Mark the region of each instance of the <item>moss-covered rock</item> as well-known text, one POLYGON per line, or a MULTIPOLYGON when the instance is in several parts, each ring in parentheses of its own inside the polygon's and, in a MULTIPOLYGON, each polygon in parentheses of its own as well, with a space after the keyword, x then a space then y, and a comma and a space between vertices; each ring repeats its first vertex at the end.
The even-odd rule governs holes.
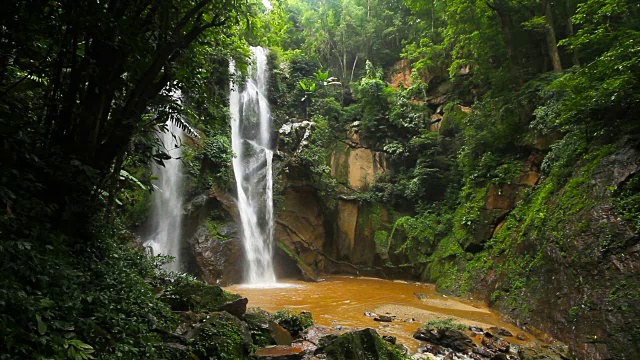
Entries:
POLYGON ((544 329, 570 345, 579 357, 634 359, 640 357, 640 327, 629 319, 640 318, 640 297, 637 290, 640 283, 640 237, 632 216, 635 200, 635 178, 640 170, 640 153, 635 142, 624 139, 617 144, 602 146, 583 153, 577 161, 549 165, 549 173, 533 190, 525 194, 484 246, 484 250, 477 254, 461 253, 448 263, 455 264, 452 271, 442 272, 437 280, 439 285, 446 284, 449 290, 480 293, 501 310, 522 321, 544 329))
POLYGON ((276 345, 277 343, 273 336, 269 326, 272 321, 272 316, 265 310, 258 308, 250 308, 244 316, 244 320, 248 325, 254 344, 259 347, 264 347, 270 345, 276 345))
POLYGON ((273 316, 273 320, 279 325, 286 329, 291 335, 295 337, 299 335, 306 329, 313 326, 313 320, 311 312, 304 311, 297 313, 290 309, 284 309, 276 312, 273 316))
POLYGON ((208 285, 202 282, 182 277, 174 280, 166 286, 160 295, 160 300, 170 305, 173 311, 190 311, 197 312, 218 311, 225 303, 241 298, 237 295, 227 293, 218 286, 208 285))
POLYGON ((318 354, 324 354, 328 359, 339 360, 398 360, 403 359, 403 355, 397 350, 384 341, 374 329, 368 328, 363 330, 349 332, 339 336, 327 336, 321 339, 319 346, 315 353, 318 354))
POLYGON ((253 347, 251 334, 247 325, 237 318, 225 312, 210 313, 199 325, 195 330, 188 344, 190 349, 195 356, 200 359, 248 359, 253 347))

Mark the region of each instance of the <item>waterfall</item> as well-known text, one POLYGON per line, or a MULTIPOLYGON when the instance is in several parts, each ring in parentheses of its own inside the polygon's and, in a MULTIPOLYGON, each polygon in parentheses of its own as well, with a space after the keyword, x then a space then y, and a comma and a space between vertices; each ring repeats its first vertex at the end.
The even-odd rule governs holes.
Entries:
MULTIPOLYGON (((243 243, 247 261, 245 279, 246 284, 267 286, 277 283, 272 261, 274 220, 273 207, 273 179, 272 166, 273 154, 271 134, 271 110, 266 96, 267 90, 267 51, 259 47, 252 47, 252 66, 245 84, 240 88, 233 84, 230 96, 230 107, 232 118, 232 146, 234 153, 233 166, 237 189, 237 202, 243 233, 243 243)), ((232 75, 235 70, 232 62, 231 71, 232 75)))
POLYGON ((145 248, 150 249, 153 255, 167 255, 175 257, 174 261, 165 265, 165 270, 185 272, 181 252, 181 230, 183 210, 182 195, 182 167, 180 141, 183 136, 183 132, 169 120, 166 125, 169 131, 158 134, 164 148, 173 159, 164 161, 164 167, 154 163, 152 167, 153 174, 157 179, 155 185, 156 189, 153 193, 152 202, 152 215, 150 236, 144 243, 145 248))

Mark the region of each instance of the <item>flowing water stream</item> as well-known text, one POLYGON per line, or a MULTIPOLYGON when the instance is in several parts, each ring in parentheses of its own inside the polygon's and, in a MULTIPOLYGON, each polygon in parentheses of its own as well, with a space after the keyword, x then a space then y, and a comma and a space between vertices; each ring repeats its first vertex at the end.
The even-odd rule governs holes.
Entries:
MULTIPOLYGON (((413 283, 367 278, 336 276, 317 283, 287 280, 282 283, 290 284, 291 288, 253 289, 240 286, 231 286, 224 289, 249 298, 249 307, 259 307, 271 313, 284 308, 292 309, 298 312, 304 310, 312 312, 315 324, 343 330, 369 328, 374 328, 382 335, 396 336, 399 342, 416 351, 421 342, 412 338, 413 333, 423 324, 431 320, 450 318, 460 324, 478 326, 485 329, 495 326, 509 330, 515 335, 507 340, 518 345, 529 345, 537 341, 535 337, 501 319, 500 315, 489 310, 484 304, 471 302, 437 293, 433 284, 413 283), (381 315, 395 315, 395 320, 389 323, 374 321, 374 317, 365 315, 365 312, 381 315), (524 340, 516 339, 516 333, 524 340)), ((475 337, 474 341, 479 343, 481 338, 475 337)))
POLYGON ((183 179, 182 172, 181 150, 180 148, 183 132, 169 120, 166 125, 169 131, 159 134, 164 150, 173 158, 164 162, 164 167, 154 163, 152 167, 153 175, 158 179, 155 183, 156 188, 153 193, 152 202, 151 227, 150 235, 144 243, 145 248, 151 249, 152 255, 166 255, 173 256, 176 260, 165 265, 165 269, 171 271, 185 271, 181 254, 181 233, 183 209, 182 183, 183 179))
MULTIPOLYGON (((245 271, 245 283, 250 286, 261 287, 273 287, 277 283, 272 261, 273 243, 273 175, 272 168, 273 152, 271 134, 272 130, 270 105, 266 97, 267 89, 267 51, 259 47, 252 47, 252 65, 245 83, 240 85, 233 83, 230 98, 230 107, 232 118, 232 146, 234 153, 233 166, 237 190, 237 204, 241 222, 243 241, 247 264, 245 271)), ((236 72, 232 63, 231 73, 236 72)))

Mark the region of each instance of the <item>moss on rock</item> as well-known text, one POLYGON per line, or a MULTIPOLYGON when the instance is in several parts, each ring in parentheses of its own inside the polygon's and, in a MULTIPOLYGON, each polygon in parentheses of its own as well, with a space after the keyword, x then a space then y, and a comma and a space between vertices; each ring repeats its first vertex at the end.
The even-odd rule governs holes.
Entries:
POLYGON ((321 339, 319 348, 315 352, 325 354, 328 359, 339 360, 400 360, 404 358, 400 351, 392 347, 384 341, 374 329, 369 328, 362 330, 349 332, 338 336, 328 336, 321 339))
POLYGON ((225 312, 219 312, 217 313, 212 313, 195 329, 196 333, 189 341, 189 347, 195 356, 200 359, 218 359, 222 360, 241 359, 247 359, 253 349, 251 334, 246 324, 235 317, 225 312))
POLYGON ((313 320, 312 316, 310 312, 304 311, 297 313, 290 309, 283 309, 278 311, 273 315, 273 319, 276 323, 284 328, 294 337, 299 335, 306 329, 313 326, 313 320))

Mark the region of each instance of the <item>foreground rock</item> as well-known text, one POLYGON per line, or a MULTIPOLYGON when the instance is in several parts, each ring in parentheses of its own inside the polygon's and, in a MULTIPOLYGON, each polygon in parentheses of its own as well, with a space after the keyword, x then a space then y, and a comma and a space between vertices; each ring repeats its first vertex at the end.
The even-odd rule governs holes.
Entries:
POLYGON ((429 343, 451 349, 457 352, 464 352, 476 346, 468 336, 461 332, 456 330, 446 329, 445 328, 441 329, 433 327, 424 327, 417 330, 413 337, 418 340, 425 341, 429 343))
POLYGON ((289 332, 291 336, 296 337, 300 335, 303 331, 313 325, 313 319, 311 313, 307 311, 303 311, 299 313, 297 313, 289 309, 284 309, 277 312, 273 315, 273 319, 277 324, 281 326, 289 332))
POLYGON ((292 344, 292 337, 288 330, 281 326, 273 320, 273 316, 267 312, 259 308, 250 308, 244 316, 245 321, 249 326, 254 344, 259 347, 266 347, 272 345, 286 345, 288 346, 292 344))
POLYGON ((202 323, 197 324, 189 335, 189 342, 193 355, 201 359, 212 359, 219 358, 220 354, 224 354, 230 358, 239 359, 244 359, 249 357, 252 343, 251 335, 246 324, 234 316, 225 312, 209 314, 202 323))
POLYGON ((259 349, 254 355, 255 358, 262 360, 299 360, 303 359, 304 353, 303 349, 299 347, 290 346, 282 345, 276 345, 278 346, 273 346, 259 349))
POLYGON ((225 303, 220 308, 221 311, 225 311, 238 318, 242 318, 245 313, 247 309, 248 299, 246 298, 241 298, 236 300, 225 303))
POLYGON ((321 354, 325 355, 327 359, 338 360, 367 360, 371 359, 384 360, 400 360, 404 358, 401 352, 387 344, 374 329, 368 328, 363 330, 348 332, 339 336, 331 335, 323 337, 320 341, 319 347, 315 350, 315 355, 321 354))

